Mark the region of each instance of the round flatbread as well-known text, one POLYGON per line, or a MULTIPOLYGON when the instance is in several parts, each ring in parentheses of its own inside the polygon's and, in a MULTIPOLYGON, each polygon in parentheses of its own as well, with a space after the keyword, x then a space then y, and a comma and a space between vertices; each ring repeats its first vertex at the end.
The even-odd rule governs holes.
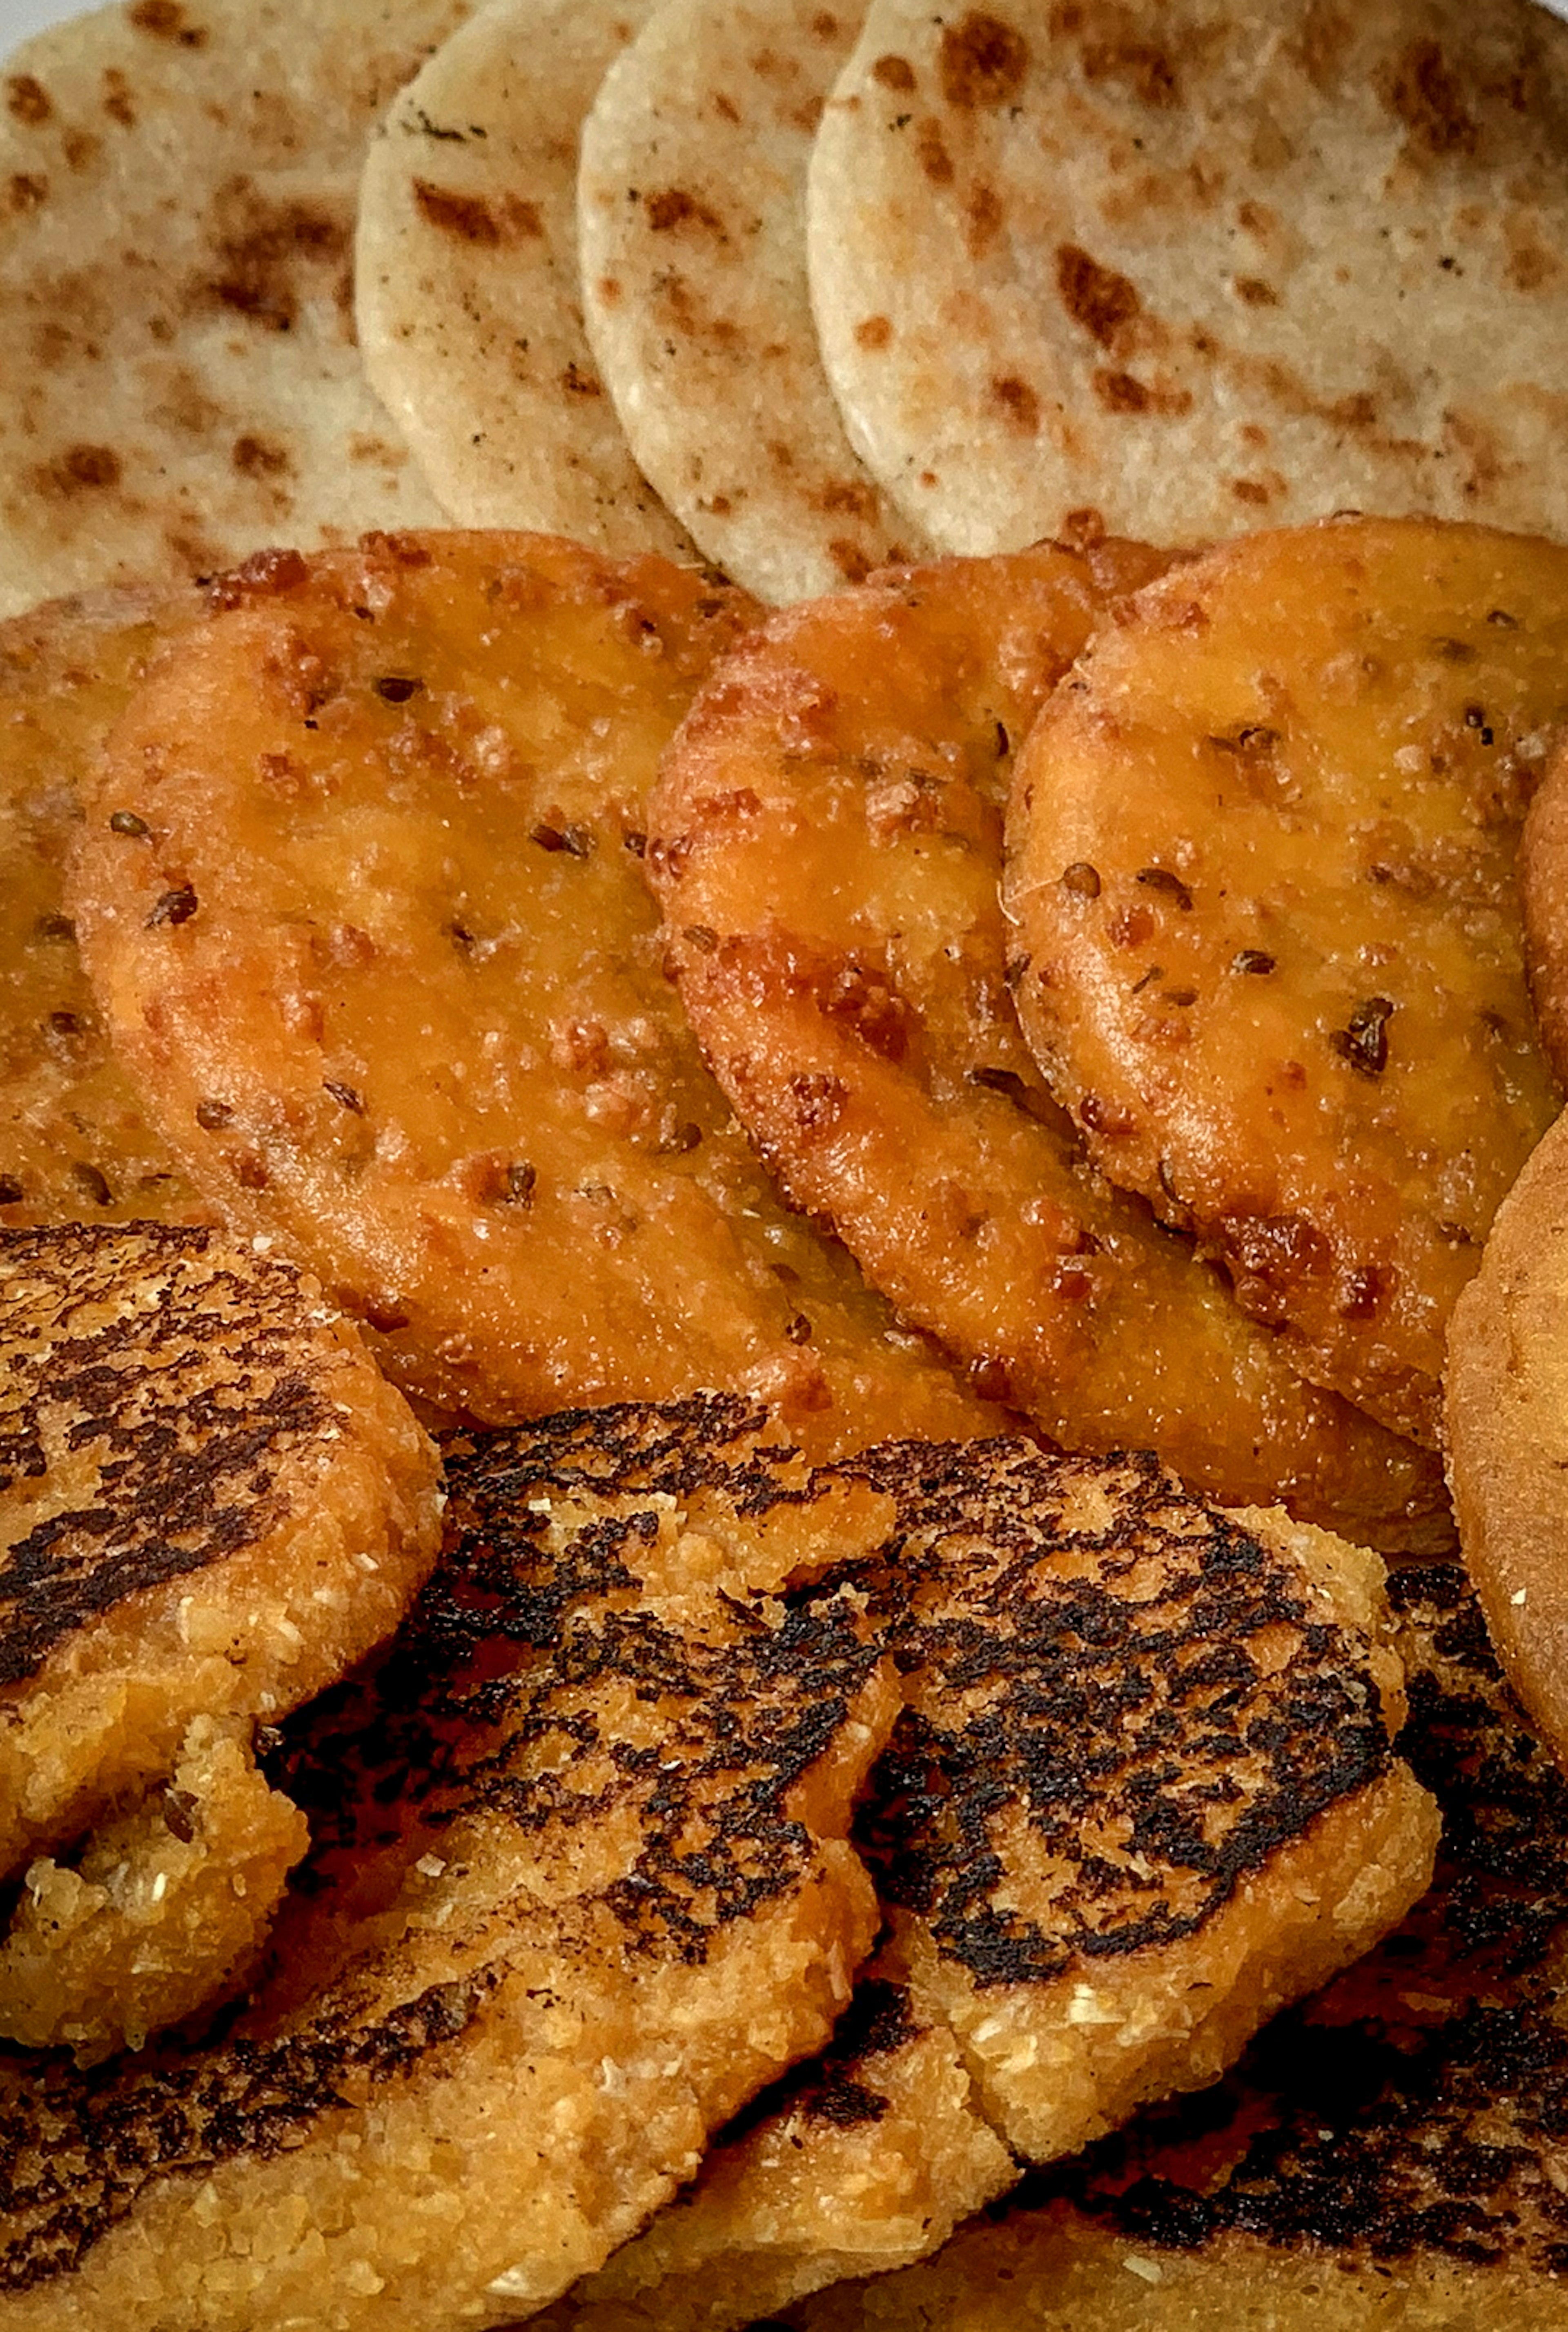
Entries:
POLYGON ((68 1221, 199 1220, 211 1216, 148 1123, 111 1052, 78 954, 63 897, 65 862, 81 817, 80 785, 148 656, 204 611, 196 591, 175 597, 126 588, 55 602, 0 626, 0 1225, 20 1227, 68 1221))
POLYGON ((805 178, 820 109, 859 28, 860 0, 836 8, 798 0, 665 0, 630 49, 610 67, 584 127, 578 186, 582 286, 588 338, 636 459, 707 555, 763 599, 776 603, 826 591, 925 547, 920 535, 889 506, 850 448, 819 358, 805 269, 805 178))
POLYGON ((1434 522, 1345 520, 1321 527, 1242 538, 1150 587, 1048 705, 1018 757, 1008 832, 1015 988, 1025 1034, 1106 1174, 1145 1197, 1225 1265, 1243 1308, 1279 1335, 1296 1366, 1435 1448, 1445 1326, 1504 1195, 1559 1105, 1526 995, 1515 863, 1523 810, 1554 725, 1568 715, 1568 550, 1545 541, 1434 522))
POLYGON ((1185 1478, 1229 1501, 1275 1501, 1379 1544, 1439 1542, 1448 1526, 1437 1462, 1302 1381, 1188 1245, 1095 1176, 1021 1041, 1006 981, 1006 932, 998 901, 1002 810, 1017 742, 1101 620, 1164 562, 1138 546, 1104 544, 1092 555, 1059 549, 889 572, 859 588, 778 614, 718 670, 664 760, 650 852, 684 1003, 734 1105, 799 1204, 827 1215, 875 1284, 1066 1448, 1156 1447, 1185 1478))
POLYGON ((810 171, 808 261, 824 358, 858 453, 903 509, 943 549, 975 552, 1018 547, 1092 510, 1114 530, 1174 543, 1325 515, 1341 507, 1422 512, 1568 534, 1568 494, 1559 454, 1568 346, 1567 29, 1525 0, 1370 0, 1355 8, 1305 0, 1238 7, 1225 0, 1110 7, 998 0, 951 12, 914 0, 876 0, 826 114, 810 171))
POLYGON ((1450 1476, 1464 1553, 1494 1641, 1519 1699, 1559 1755, 1568 1755, 1568 1124, 1565 1118, 1549 1132, 1499 1209, 1478 1273, 1456 1308, 1449 1336, 1445 1411, 1450 1476))
POLYGON ((149 679, 116 731, 82 836, 74 895, 83 951, 113 1037, 164 1136, 225 1217, 305 1259, 364 1323, 397 1380, 447 1410, 502 1420, 577 1402, 735 1386, 770 1400, 815 1453, 861 1446, 912 1420, 938 1435, 984 1429, 993 1415, 867 1291, 846 1256, 784 1209, 705 1070, 665 974, 656 911, 641 873, 655 760, 715 656, 751 619, 752 603, 655 557, 620 568, 552 537, 439 534, 369 541, 359 552, 268 559, 216 590, 226 605, 149 679))
POLYGON ((382 106, 468 11, 466 0, 328 0, 311 11, 307 37, 291 0, 139 0, 62 24, 11 57, 0 90, 0 183, 10 194, 0 244, 0 330, 12 354, 0 384, 0 613, 101 580, 185 576, 232 562, 268 541, 342 540, 370 527, 433 523, 439 514, 363 377, 353 330, 350 267, 354 203, 365 141, 382 106))
POLYGON ((407 439, 442 509, 461 525, 557 530, 622 558, 650 550, 695 559, 699 555, 635 465, 585 336, 579 292, 576 193, 579 129, 606 70, 655 8, 656 0, 495 0, 439 51, 394 105, 367 158, 360 194, 356 261, 358 327, 368 378, 407 439))

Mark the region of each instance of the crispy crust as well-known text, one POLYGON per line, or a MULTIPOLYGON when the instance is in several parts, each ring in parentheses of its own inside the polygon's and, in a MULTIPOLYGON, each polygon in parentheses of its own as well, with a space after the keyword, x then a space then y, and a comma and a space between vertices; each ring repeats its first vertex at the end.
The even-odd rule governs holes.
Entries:
POLYGON ((1450 1329, 1445 1409, 1450 1477, 1464 1553, 1495 1644, 1514 1688, 1544 1736, 1568 1757, 1568 1475, 1563 1471, 1564 1420, 1568 1414, 1568 1120, 1560 1120, 1535 1152, 1497 1215, 1477 1276, 1460 1299, 1450 1329))
POLYGON ((1278 2020, 1220 2087, 1168 2111, 1152 2111, 1072 2165, 1028 2182, 999 2213, 959 2235, 937 2261, 886 2280, 825 2294, 800 2316, 811 2332, 1002 2332, 1024 2320, 1046 2332, 1202 2332, 1219 2321, 1254 2332, 1448 2332, 1461 2323, 1509 2332, 1568 2325, 1564 2117, 1568 2053, 1562 2028, 1568 1782, 1507 1692, 1463 1573, 1437 1565, 1397 1572, 1390 1582, 1410 1683, 1410 1714, 1399 1744, 1444 1808, 1444 1840, 1434 1888, 1393 1936, 1315 2001, 1278 2020))
POLYGON ((1229 1273, 1238 1299, 1306 1372, 1435 1448, 1444 1331, 1501 1199, 1559 1105, 1526 996, 1515 860, 1524 808, 1554 724, 1568 714, 1568 547, 1467 526, 1348 518, 1320 527, 1238 539, 1147 589, 1128 625, 1102 635, 1079 674, 1053 699, 1018 758, 1007 836, 1014 978, 1025 1035, 1104 1171, 1196 1236, 1229 1273))
POLYGON ((1066 1448, 1099 1449, 1152 1443, 1186 1479, 1223 1499, 1274 1501, 1383 1547, 1441 1545, 1450 1529, 1437 1465, 1332 1398, 1302 1385, 1268 1332, 1242 1318, 1212 1269, 1087 1170, 1080 1143, 1022 1045, 1005 978, 1006 933, 997 903, 1000 817, 1014 752, 1040 705, 1093 634, 1164 561, 1138 545, 1107 543, 1088 555, 1056 546, 994 561, 959 561, 888 573, 864 588, 781 613, 740 645, 697 699, 663 763, 647 863, 662 892, 670 953, 688 1013, 733 1104, 798 1203, 827 1213, 873 1282, 1066 1448))
POLYGON ((884 1498, 826 1485, 756 1443, 761 1411, 717 1399, 447 1445, 454 1507, 445 1563, 378 1672, 287 1727, 276 1767, 292 1795, 332 1807, 276 1944, 275 1972, 239 2023, 202 2049, 161 2049, 86 2079, 33 2059, 5 2065, 0 2165, 9 2205, 0 2248, 0 2319, 10 2327, 85 2324, 108 2309, 127 2327, 267 2327, 298 2318, 336 2331, 425 2332, 531 2314, 633 2230, 693 2166, 705 2135, 782 2065, 820 2045, 875 1928, 870 1884, 844 1840, 852 1799, 893 1718, 896 1699, 855 1618, 772 1593, 795 1563, 861 1549, 887 1525, 884 1498))
POLYGON ((307 1699, 389 1633, 435 1558, 438 1462, 432 1444, 314 1285, 288 1266, 232 1247, 208 1229, 148 1226, 0 1233, 0 1391, 5 1437, 0 1512, 6 1547, 0 1592, 5 1620, 0 1681, 0 1868, 10 1873, 33 1850, 72 1839, 120 1797, 167 1776, 190 1719, 200 1715, 267 1720, 307 1699))
POLYGON ((639 872, 654 760, 712 661, 752 614, 745 597, 655 557, 617 568, 579 547, 541 536, 449 534, 368 540, 356 552, 271 559, 215 587, 218 612, 144 688, 116 733, 81 841, 74 894, 85 955, 114 1037, 166 1136, 225 1216, 306 1260, 360 1320, 396 1381, 454 1413, 502 1421, 579 1400, 665 1397, 719 1383, 767 1398, 814 1452, 840 1451, 893 1429, 981 1430, 989 1415, 866 1290, 847 1257, 788 1215, 731 1119, 664 980, 655 912, 639 872))

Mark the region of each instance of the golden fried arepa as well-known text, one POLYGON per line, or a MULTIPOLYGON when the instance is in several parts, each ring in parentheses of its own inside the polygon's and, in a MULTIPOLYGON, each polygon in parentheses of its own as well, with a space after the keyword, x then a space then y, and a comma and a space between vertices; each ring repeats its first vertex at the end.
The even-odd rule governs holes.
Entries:
POLYGON ((208 1213, 149 1126, 113 1057, 77 954, 73 930, 63 906, 64 864, 81 814, 80 782, 148 656, 201 611, 195 591, 177 598, 129 589, 53 602, 0 626, 0 1224, 16 1226, 72 1220, 201 1219, 208 1213))
POLYGON ((620 568, 552 537, 452 534, 368 540, 358 551, 265 559, 216 587, 221 610, 149 679, 117 731, 82 837, 73 895, 86 959, 114 1038, 168 1142, 227 1219, 303 1259, 359 1319, 395 1379, 449 1410, 497 1421, 582 1401, 730 1386, 768 1399, 809 1449, 838 1451, 894 1430, 978 1431, 992 1414, 894 1322, 849 1263, 780 1206, 705 1070, 664 976, 656 915, 640 875, 655 758, 716 654, 750 618, 746 598, 653 556, 620 568))
POLYGON ((179 2014, 244 1958, 261 1910, 225 1922, 192 1907, 256 1856, 278 1884, 304 1841, 292 1815, 271 1806, 199 1723, 215 1719, 247 1749, 252 1729, 303 1702, 389 1634, 435 1558, 438 1527, 436 1451, 348 1326, 292 1266, 232 1247, 204 1228, 72 1226, 0 1233, 0 1877, 28 1871, 24 1904, 0 1977, 18 2029, 91 2046, 107 2031, 139 2032, 172 1999, 179 2014), (38 1950, 51 1956, 54 2014, 18 1970, 38 1950), (110 1830, 75 1868, 76 1843, 100 1823, 110 1830), (72 2003, 67 1960, 82 1969, 83 1994, 72 2003))
POLYGON ((1449 1470, 1462 1550, 1495 1645, 1515 1693, 1545 1738, 1568 1761, 1568 1116, 1548 1133, 1499 1210, 1477 1274, 1459 1299, 1450 1325, 1444 1405, 1449 1470))
POLYGON ((894 1954, 881 1954, 862 1976, 828 2049, 760 2093, 712 2143, 697 2179, 636 2239, 536 2321, 541 2332, 724 2332, 770 2317, 807 2295, 845 2277, 886 2272, 936 2250, 959 2224, 1017 2182, 1018 2165, 982 2117, 952 2035, 919 2017, 894 1954))
POLYGON ((995 1440, 960 1449, 889 1444, 846 1468, 895 1498, 900 1531, 858 1584, 904 1676, 905 1706, 856 1830, 909 1968, 916 2010, 955 2031, 989 2117, 1021 2155, 1046 2162, 1114 2127, 1143 2100, 1209 2082, 1274 2011, 1324 1982, 1396 1924, 1429 1882, 1438 1828, 1434 1804, 1390 1747, 1405 1706, 1377 1557, 1273 1510, 1221 1511, 1193 1497, 1148 1453, 1108 1460, 1053 1455, 995 1440))
POLYGON ((794 2320, 816 2332, 1560 2332, 1568 2323, 1568 2046, 1561 2006, 1568 1969, 1568 1781, 1508 1694, 1462 1572, 1439 1564, 1396 1572, 1391 1580, 1411 1706, 1399 1745, 1443 1805, 1444 1834, 1434 1888, 1386 1943, 1315 1997, 1267 2027, 1235 2071, 1211 2090, 1146 2114, 1071 2164, 1030 2178, 1001 2210, 961 2232, 937 2260, 880 2282, 844 2286, 812 2301, 794 2320))
POLYGON ((339 2332, 443 2332, 523 2319, 607 2256, 693 2170, 708 2134, 793 2060, 821 2048, 877 1927, 871 1884, 846 1839, 853 1802, 898 1706, 888 1663, 843 1598, 810 1607, 789 1573, 864 1555, 889 1527, 890 1501, 864 1484, 813 1481, 779 1451, 756 1446, 762 1410, 717 1396, 659 1411, 624 1408, 445 1446, 451 1499, 444 1563, 377 1670, 287 1723, 273 1768, 292 1796, 325 1809, 317 1847, 280 1930, 275 1974, 223 2036, 197 2049, 163 2043, 88 2079, 36 2057, 0 2060, 0 2325, 78 2326, 109 2313, 129 2332, 272 2332, 291 2322, 339 2332))
POLYGON ((1273 1331, 1297 1366, 1416 1438, 1436 1446, 1444 1330, 1502 1198, 1559 1104, 1525 993, 1515 862, 1525 801, 1568 703, 1568 547, 1468 526, 1353 518, 1235 540, 1148 588, 1127 624, 1102 632, 1076 675, 1054 696, 1018 759, 1008 835, 1014 983, 1025 1034, 1100 1165, 1226 1266, 1243 1309, 1273 1331))
POLYGON ((1219 1276, 1095 1175, 1022 1043, 1005 980, 1005 929, 997 901, 1003 806, 1013 757, 1036 712, 1099 624, 1166 562, 1140 546, 1107 543, 1085 554, 1054 546, 1005 559, 891 570, 857 590, 784 611, 742 642, 700 695, 663 762, 647 863, 660 889, 683 1000, 721 1083, 798 1203, 826 1213, 875 1285, 969 1362, 972 1381, 1014 1402, 1066 1448, 1154 1447, 1193 1484, 1232 1502, 1274 1502, 1381 1546, 1442 1544, 1450 1527, 1436 1464, 1337 1400, 1303 1385, 1265 1331, 1241 1317, 1219 1276))

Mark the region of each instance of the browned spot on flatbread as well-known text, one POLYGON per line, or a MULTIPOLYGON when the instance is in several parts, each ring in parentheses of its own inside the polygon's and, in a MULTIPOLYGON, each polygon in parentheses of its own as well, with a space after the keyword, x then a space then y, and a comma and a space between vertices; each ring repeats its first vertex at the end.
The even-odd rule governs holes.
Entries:
POLYGON ((883 86, 894 91, 907 93, 916 88, 916 76, 908 61, 901 56, 890 53, 878 57, 872 68, 873 78, 883 86))
POLYGON ((498 207, 480 198, 441 187, 420 177, 412 181, 416 204, 422 215, 437 230, 473 245, 493 247, 523 237, 537 238, 543 234, 542 221, 536 203, 517 197, 509 197, 498 207))
POLYGON ((1245 304, 1251 307, 1277 306, 1279 302, 1278 295, 1272 285, 1261 278, 1245 276, 1235 278, 1234 287, 1237 296, 1245 304))
POLYGON ((339 265, 347 257, 349 233, 344 220, 319 206, 301 201, 271 202, 249 180, 241 177, 221 190, 217 206, 219 231, 215 243, 215 266, 200 290, 202 297, 276 331, 290 331, 298 317, 301 265, 339 265))
POLYGON ((994 377, 990 384, 990 395, 1002 412, 1009 425, 1022 435, 1034 435, 1038 433, 1040 416, 1039 400, 1035 391, 1016 375, 994 377))
POLYGON ((1168 51, 1146 36, 1144 28, 1135 24, 1133 12, 1114 0, 1085 5, 1085 0, 1069 0, 1053 10, 1049 26, 1054 38, 1076 40, 1084 75, 1091 84, 1108 82, 1123 87, 1137 101, 1153 110, 1169 110, 1179 101, 1180 92, 1175 67, 1168 51))
POLYGON ((1078 244, 1066 244, 1057 246, 1056 272, 1058 292, 1066 312, 1102 347, 1112 348, 1123 328, 1141 313, 1142 304, 1137 289, 1128 277, 1098 263, 1078 244))
POLYGON ((972 186, 966 198, 964 234, 966 246, 971 257, 978 259, 993 244, 1000 232, 1004 222, 1003 206, 995 190, 987 181, 980 180, 972 186))
POLYGON ((645 212, 651 228, 657 233, 671 232, 690 225, 701 226, 722 236, 724 231, 722 220, 710 207, 683 188, 664 188, 651 194, 645 200, 645 212))
POLYGON ((854 336, 857 345, 865 349, 875 351, 885 349, 891 343, 893 333, 890 320, 885 315, 877 314, 862 320, 855 328, 854 336))
POLYGON ((52 101, 43 85, 33 75, 22 74, 9 77, 6 83, 6 103, 8 111, 17 119, 30 126, 36 126, 50 119, 53 110, 52 101))
POLYGON ((1286 52, 1318 90, 1324 90, 1331 85, 1353 36, 1353 27, 1349 15, 1333 0, 1311 0, 1292 39, 1286 41, 1286 52))
POLYGON ((942 139, 940 124, 928 116, 919 123, 916 131, 916 151, 921 168, 929 181, 934 185, 951 184, 954 175, 953 166, 942 139))
POLYGON ((1380 92, 1388 110, 1409 129, 1413 142, 1436 158, 1475 153, 1478 139, 1477 124, 1466 104, 1462 86, 1450 69, 1439 42, 1430 39, 1413 42, 1402 53, 1380 92))
POLYGON ((234 470, 242 475, 255 478, 284 474, 291 466, 287 451, 276 444, 253 435, 244 434, 236 438, 232 448, 231 460, 234 470))
POLYGON ((596 375, 569 359, 560 376, 561 386, 570 397, 596 398, 603 395, 602 385, 596 375))
POLYGON ((831 538, 827 544, 828 555, 835 568, 846 583, 853 585, 862 583, 872 571, 874 562, 860 544, 847 538, 831 538))
POLYGON ((36 473, 41 490, 59 497, 72 498, 81 492, 111 488, 120 483, 122 469, 120 459, 110 447, 82 443, 68 447, 55 461, 36 473))
POLYGON ((839 37, 841 29, 839 19, 827 10, 818 12, 813 18, 810 28, 813 37, 825 43, 834 41, 839 37))
POLYGON ((846 515, 869 523, 875 519, 876 509, 875 491, 869 484, 853 478, 830 479, 812 498, 813 505, 825 513, 846 515))
POLYGON ((195 49, 204 47, 209 39, 206 28, 190 22, 186 12, 177 0, 139 0, 128 11, 129 20, 137 29, 186 48, 195 49))
POLYGON ((943 95, 949 104, 959 110, 995 110, 1006 104, 1021 84, 1028 65, 1028 46, 1017 30, 999 18, 972 10, 943 32, 939 51, 939 71, 943 95))
POLYGON ((103 111, 121 127, 135 127, 137 117, 127 77, 116 68, 106 68, 103 77, 104 81, 103 111))
POLYGON ((8 194, 9 206, 14 213, 21 214, 40 208, 47 199, 48 186, 46 179, 26 173, 14 173, 9 180, 8 194))

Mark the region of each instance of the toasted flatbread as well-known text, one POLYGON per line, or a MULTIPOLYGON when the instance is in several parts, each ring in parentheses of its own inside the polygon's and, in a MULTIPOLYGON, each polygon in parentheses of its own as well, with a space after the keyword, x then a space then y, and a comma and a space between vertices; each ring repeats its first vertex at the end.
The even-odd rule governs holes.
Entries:
POLYGON ((53 27, 7 60, 0 119, 0 327, 9 356, 0 385, 0 614, 100 581, 183 576, 232 562, 269 541, 345 540, 368 527, 433 523, 439 512, 363 378, 353 330, 350 268, 354 204, 364 145, 380 109, 468 13, 467 0, 324 0, 304 25, 289 0, 134 0, 53 27))
POLYGON ((367 158, 360 192, 357 252, 357 320, 368 377, 411 445, 442 510, 463 526, 533 528, 567 534, 620 558, 652 550, 695 560, 699 554, 637 469, 585 337, 578 281, 576 191, 579 129, 607 68, 654 12, 656 0, 495 0, 439 51, 391 109, 367 158))
POLYGON ((810 173, 808 260, 824 358, 858 452, 897 503, 946 550, 1015 549, 1090 511, 1112 530, 1177 544, 1360 508, 1448 516, 1568 535, 1561 446, 1568 358, 1568 30, 1527 0, 1372 0, 1354 7, 1320 0, 1162 0, 1075 6, 1004 0, 948 12, 919 0, 876 0, 825 116, 810 173))
POLYGON ((707 555, 770 603, 812 596, 923 548, 923 537, 892 509, 848 445, 818 355, 806 274, 804 186, 819 111, 857 32, 862 0, 828 9, 813 0, 665 0, 632 46, 609 69, 584 127, 578 186, 582 289, 588 338, 636 459, 707 555))

